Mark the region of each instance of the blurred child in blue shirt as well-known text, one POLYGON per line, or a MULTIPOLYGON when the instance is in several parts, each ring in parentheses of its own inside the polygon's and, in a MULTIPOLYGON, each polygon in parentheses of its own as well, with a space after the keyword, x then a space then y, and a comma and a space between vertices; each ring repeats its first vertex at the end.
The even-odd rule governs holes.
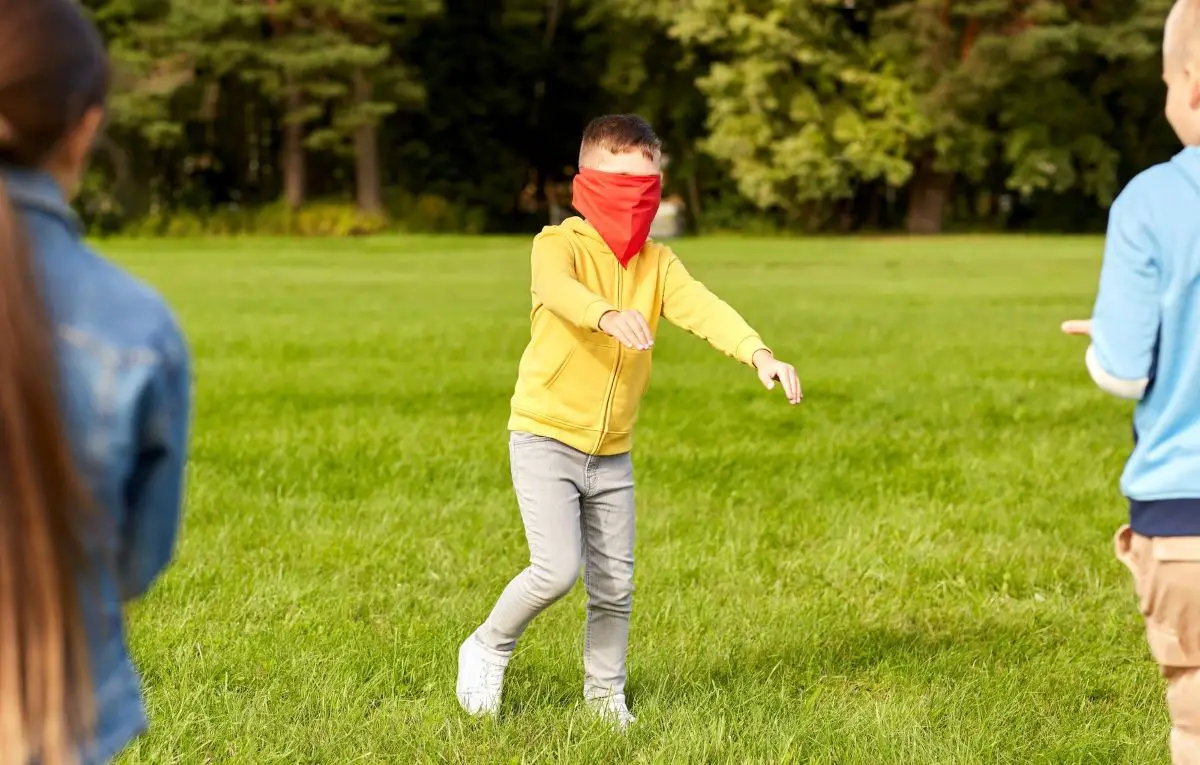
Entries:
POLYGON ((1121 478, 1121 489, 1130 502, 1130 522, 1116 534, 1117 556, 1132 570, 1151 649, 1168 682, 1168 703, 1173 723, 1171 747, 1175 765, 1200 765, 1200 0, 1178 0, 1167 21, 1164 38, 1164 78, 1167 88, 1166 116, 1185 147, 1174 159, 1141 172, 1123 191, 1111 209, 1098 293, 1091 320, 1065 322, 1063 331, 1092 338, 1084 360, 1091 377, 1105 392, 1137 402, 1134 418, 1135 445, 1121 478))

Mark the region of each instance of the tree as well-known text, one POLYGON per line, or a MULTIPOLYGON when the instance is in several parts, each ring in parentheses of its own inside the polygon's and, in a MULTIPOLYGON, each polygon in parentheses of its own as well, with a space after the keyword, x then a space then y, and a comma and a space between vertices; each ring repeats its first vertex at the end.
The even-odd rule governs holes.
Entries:
POLYGON ((192 166, 211 164, 212 157, 207 140, 198 140, 193 126, 211 125, 222 81, 241 69, 253 58, 253 36, 259 18, 255 9, 229 0, 177 0, 169 3, 152 0, 90 0, 85 3, 108 42, 115 72, 116 87, 110 101, 109 128, 100 147, 111 157, 123 180, 133 183, 133 176, 151 179, 149 193, 132 195, 150 198, 150 206, 170 206, 178 189, 168 182, 172 173, 155 172, 165 159, 178 160, 180 155, 195 157, 192 166))
POLYGON ((881 178, 894 185, 904 183, 912 172, 909 147, 927 133, 928 126, 904 77, 889 60, 877 54, 846 24, 840 12, 844 0, 756 0, 752 2, 675 0, 646 3, 627 0, 628 14, 651 14, 684 49, 709 64, 697 83, 706 100, 708 135, 699 147, 726 164, 741 193, 760 207, 782 209, 791 219, 827 214, 832 200, 849 198, 859 184, 881 178))
POLYGON ((282 144, 280 161, 283 178, 283 196, 287 207, 294 211, 303 206, 307 196, 307 167, 305 147, 305 124, 319 116, 320 111, 307 103, 302 84, 306 72, 303 40, 294 34, 295 28, 290 6, 281 6, 279 0, 263 0, 269 43, 262 58, 263 64, 255 70, 245 72, 246 76, 262 85, 264 92, 283 104, 282 144))
POLYGON ((675 190, 686 197, 692 221, 699 226, 702 216, 703 174, 712 167, 698 149, 705 136, 704 129, 708 105, 696 81, 705 73, 705 63, 700 55, 669 36, 652 6, 627 0, 603 0, 586 4, 580 23, 588 31, 590 43, 588 54, 606 62, 599 81, 611 99, 607 111, 637 113, 649 121, 663 141, 664 149, 670 160, 667 175, 668 191, 675 190))
POLYGON ((288 105, 287 121, 291 131, 285 138, 285 154, 292 158, 302 151, 296 147, 298 126, 313 124, 304 141, 305 147, 351 154, 355 157, 356 201, 362 211, 375 214, 383 213, 382 182, 378 152, 378 129, 383 119, 401 107, 419 105, 425 96, 419 80, 397 55, 415 32, 417 22, 440 11, 440 0, 297 0, 274 7, 276 42, 266 55, 276 72, 288 105), (312 123, 325 117, 321 124, 312 123))
POLYGON ((930 130, 914 147, 907 228, 916 234, 940 231, 943 213, 956 177, 978 183, 994 161, 1008 168, 1006 187, 1025 195, 1044 190, 1060 193, 1077 188, 1102 203, 1110 201, 1116 189, 1119 155, 1113 143, 1116 127, 1106 106, 1120 68, 1155 55, 1159 47, 1151 30, 1162 27, 1157 11, 1166 1, 1092 3, 1060 0, 906 0, 885 5, 870 25, 873 44, 907 74, 930 130))
POLYGON ((1110 102, 1123 70, 1156 54, 1166 0, 1131 0, 1101 4, 1072 0, 899 0, 860 4, 852 0, 658 0, 611 0, 628 18, 655 22, 707 67, 697 84, 706 99, 708 136, 699 146, 727 165, 742 194, 760 207, 823 220, 837 200, 848 199, 865 186, 907 187, 907 229, 916 233, 938 232, 957 179, 981 185, 995 167, 1004 167, 1004 186, 1025 196, 1041 191, 1061 193, 1078 188, 1102 204, 1111 198, 1118 180, 1119 156, 1110 102))
POLYGON ((294 210, 312 196, 353 198, 360 211, 394 210, 417 225, 479 228, 484 210, 491 229, 527 230, 545 220, 546 188, 563 187, 573 171, 580 130, 602 112, 637 111, 655 124, 671 157, 668 184, 714 225, 738 226, 753 214, 775 225, 907 227, 916 232, 939 231, 948 212, 960 225, 980 221, 1075 230, 1103 222, 1103 206, 1130 175, 1173 152, 1177 144, 1161 116, 1160 30, 1169 0, 595 0, 84 0, 110 46, 117 76, 109 120, 83 206, 111 217, 149 215, 160 230, 182 215, 185 230, 214 224, 244 230, 280 211, 262 209, 282 198, 294 210))

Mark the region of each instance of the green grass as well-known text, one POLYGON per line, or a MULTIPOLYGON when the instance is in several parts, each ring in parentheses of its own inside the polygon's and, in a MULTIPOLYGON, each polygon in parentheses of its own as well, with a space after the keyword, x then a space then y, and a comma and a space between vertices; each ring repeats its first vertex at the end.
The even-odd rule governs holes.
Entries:
POLYGON ((582 588, 534 622, 511 665, 502 719, 481 723, 462 716, 453 697, 456 648, 528 558, 508 476, 505 422, 517 362, 528 335, 528 242, 514 239, 391 238, 370 241, 106 242, 102 249, 162 289, 178 309, 195 351, 198 402, 185 531, 176 562, 148 599, 132 610, 134 650, 145 676, 153 726, 121 763, 613 762, 1012 763, 1164 763, 1167 722, 1158 679, 1144 646, 1128 576, 1112 558, 1110 537, 1126 513, 1115 484, 1130 441, 1129 408, 1093 389, 1082 366, 1083 343, 1057 334, 1061 319, 1088 315, 1099 265, 1099 241, 1089 239, 699 240, 676 247, 696 275, 738 308, 801 373, 808 401, 795 410, 761 389, 752 373, 671 327, 662 334, 634 451, 639 475, 637 570, 629 690, 639 724, 625 737, 595 726, 581 706, 582 588))

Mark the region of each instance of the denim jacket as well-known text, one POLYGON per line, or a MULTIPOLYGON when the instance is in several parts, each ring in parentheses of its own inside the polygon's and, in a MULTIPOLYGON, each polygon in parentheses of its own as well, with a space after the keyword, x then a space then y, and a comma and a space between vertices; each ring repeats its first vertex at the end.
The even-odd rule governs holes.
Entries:
POLYGON ((123 621, 123 604, 145 592, 172 557, 179 524, 191 404, 189 356, 186 343, 168 307, 155 292, 89 250, 81 238, 81 226, 54 180, 41 174, 5 170, 1 172, 11 203, 25 227, 42 293, 55 329, 62 401, 69 440, 99 518, 85 540, 93 566, 80 586, 98 720, 93 741, 80 744, 84 765, 107 762, 147 726, 139 679, 128 654, 123 621))

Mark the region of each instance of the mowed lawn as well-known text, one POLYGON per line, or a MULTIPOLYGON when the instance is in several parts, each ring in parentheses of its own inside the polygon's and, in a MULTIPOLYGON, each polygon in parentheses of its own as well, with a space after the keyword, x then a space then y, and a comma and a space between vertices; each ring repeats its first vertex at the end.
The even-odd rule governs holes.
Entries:
POLYGON ((581 706, 583 587, 533 624, 512 663, 501 720, 466 719, 453 699, 457 647, 528 558, 509 479, 505 422, 518 359, 528 335, 528 239, 387 238, 334 241, 100 242, 98 247, 160 288, 176 306, 196 356, 197 410, 184 534, 174 566, 131 615, 134 651, 145 676, 153 728, 120 763, 1144 763, 1165 762, 1167 722, 1158 678, 1143 643, 1128 576, 1111 555, 1111 536, 1126 515, 1116 481, 1130 442, 1129 407, 1094 390, 1083 367, 1084 342, 1058 335, 1060 320, 1089 314, 1102 248, 1097 239, 951 238, 940 240, 684 240, 675 247, 696 275, 737 307, 800 372, 808 399, 795 409, 760 387, 753 373, 674 328, 661 332, 635 450, 639 484, 637 567, 629 693, 639 724, 625 737, 594 724, 581 706))

